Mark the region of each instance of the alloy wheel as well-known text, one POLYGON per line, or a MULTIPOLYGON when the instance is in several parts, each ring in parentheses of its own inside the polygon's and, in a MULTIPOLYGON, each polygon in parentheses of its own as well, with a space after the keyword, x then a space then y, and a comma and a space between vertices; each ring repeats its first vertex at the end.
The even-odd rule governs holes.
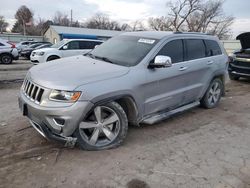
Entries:
POLYGON ((119 133, 120 129, 120 120, 118 116, 114 110, 106 106, 97 106, 86 120, 82 121, 79 126, 79 131, 82 138, 89 144, 93 146, 105 146, 111 143, 116 138, 119 133))
POLYGON ((221 92, 220 84, 218 82, 214 82, 209 91, 208 100, 209 105, 213 105, 217 103, 220 98, 221 92))

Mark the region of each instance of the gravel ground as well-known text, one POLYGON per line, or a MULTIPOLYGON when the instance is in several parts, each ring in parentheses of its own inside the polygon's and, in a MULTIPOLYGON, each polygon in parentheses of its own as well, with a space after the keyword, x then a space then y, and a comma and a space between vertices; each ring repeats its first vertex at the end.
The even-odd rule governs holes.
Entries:
POLYGON ((0 183, 0 187, 4 188, 11 187, 31 188, 54 187, 95 187, 99 188, 108 187, 153 187, 203 188, 250 188, 250 81, 228 82, 227 86, 226 95, 222 100, 218 108, 209 110, 197 108, 174 117, 153 126, 129 127, 127 138, 122 146, 116 149, 101 151, 83 151, 76 147, 72 149, 64 147, 60 144, 46 140, 37 133, 29 124, 26 118, 21 116, 17 104, 17 97, 20 83, 4 84, 0 85, 0 183))

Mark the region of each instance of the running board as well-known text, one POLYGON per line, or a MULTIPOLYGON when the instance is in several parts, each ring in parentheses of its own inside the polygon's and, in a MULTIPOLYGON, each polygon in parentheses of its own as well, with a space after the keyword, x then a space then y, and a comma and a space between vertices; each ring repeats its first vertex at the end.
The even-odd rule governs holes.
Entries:
POLYGON ((171 111, 161 113, 161 114, 154 115, 143 120, 141 123, 146 124, 147 124, 151 125, 166 119, 175 114, 180 113, 187 110, 195 107, 200 105, 200 102, 196 101, 196 102, 191 103, 187 105, 180 107, 171 111))

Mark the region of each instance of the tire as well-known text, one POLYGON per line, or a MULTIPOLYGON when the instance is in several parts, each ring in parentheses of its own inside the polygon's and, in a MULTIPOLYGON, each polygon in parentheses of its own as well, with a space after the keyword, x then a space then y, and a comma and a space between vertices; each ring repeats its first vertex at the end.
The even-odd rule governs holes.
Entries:
POLYGON ((9 54, 2 54, 0 57, 0 62, 3 64, 11 64, 13 60, 13 57, 9 54))
POLYGON ((240 76, 239 76, 229 73, 229 76, 230 80, 239 80, 240 76))
POLYGON ((126 113, 123 109, 118 103, 114 102, 109 102, 109 103, 95 107, 85 120, 81 121, 74 134, 77 138, 77 142, 83 150, 98 150, 109 149, 117 147, 122 143, 126 136, 128 128, 128 121, 126 113))
POLYGON ((210 84, 205 94, 201 100, 201 106, 205 108, 209 109, 217 107, 220 101, 221 97, 223 93, 224 87, 223 83, 220 78, 215 78, 210 84))
POLYGON ((55 60, 60 58, 60 57, 53 55, 54 56, 49 56, 46 61, 50 61, 55 60))

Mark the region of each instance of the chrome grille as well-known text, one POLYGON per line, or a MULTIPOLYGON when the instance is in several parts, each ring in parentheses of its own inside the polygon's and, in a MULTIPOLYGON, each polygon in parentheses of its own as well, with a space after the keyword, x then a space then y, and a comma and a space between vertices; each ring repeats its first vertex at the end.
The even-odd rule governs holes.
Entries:
POLYGON ((25 79, 22 87, 24 93, 28 98, 36 103, 40 104, 42 96, 44 92, 44 89, 30 81, 31 80, 25 79))

